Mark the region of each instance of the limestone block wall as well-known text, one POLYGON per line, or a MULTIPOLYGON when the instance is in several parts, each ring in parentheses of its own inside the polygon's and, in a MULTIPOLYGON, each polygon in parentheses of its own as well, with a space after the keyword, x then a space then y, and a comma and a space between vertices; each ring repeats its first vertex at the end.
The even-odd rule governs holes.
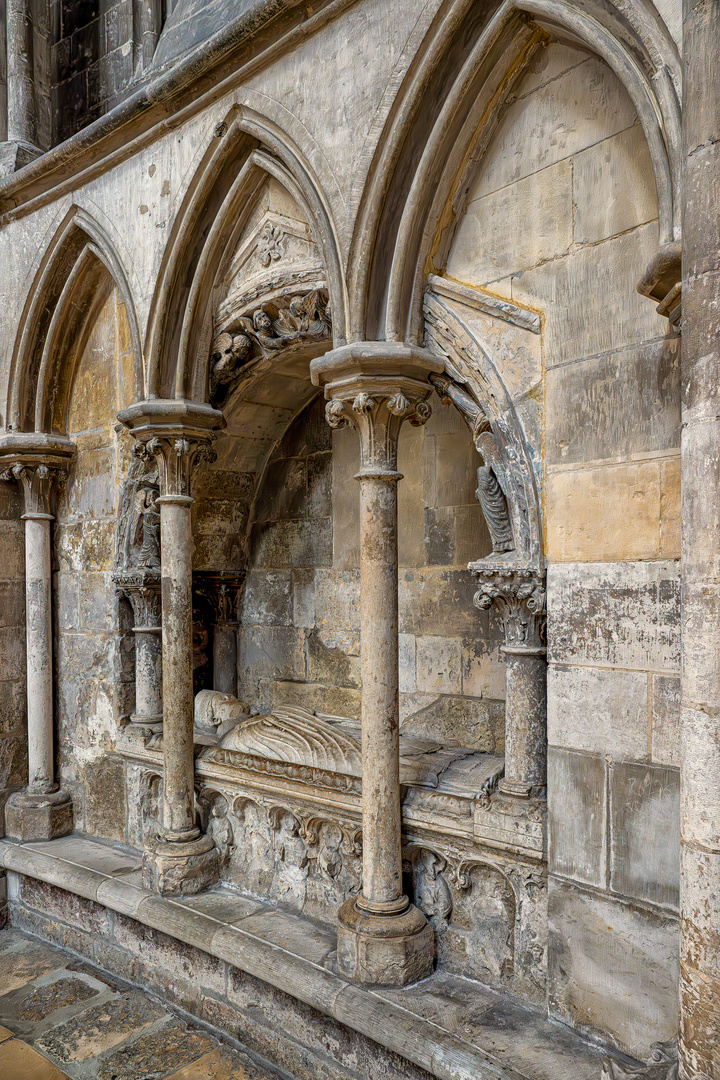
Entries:
POLYGON ((546 555, 548 560, 549 908, 549 1006, 552 1015, 592 1033, 605 1031, 624 1049, 645 1058, 652 1040, 671 1038, 676 1029, 678 848, 677 724, 679 684, 679 341, 636 290, 636 283, 657 248, 656 198, 649 154, 631 103, 613 74, 597 59, 558 41, 546 48, 524 78, 498 126, 468 197, 447 263, 446 275, 538 309, 542 314, 545 422, 543 483, 546 555))
POLYGON ((134 393, 132 357, 124 310, 114 289, 98 316, 77 366, 68 411, 68 432, 77 444, 77 456, 60 501, 55 529, 56 687, 60 780, 73 797, 76 829, 122 841, 125 837, 125 785, 123 761, 113 753, 119 719, 132 711, 134 695, 133 649, 130 610, 116 599, 112 576, 119 477, 126 471, 123 456, 130 450, 126 440, 120 444, 115 429, 117 412, 131 401, 134 393))
MULTIPOLYGON (((241 692, 256 709, 293 701, 335 715, 360 716, 359 550, 358 485, 353 478, 359 467, 358 437, 351 429, 332 432, 325 422, 322 402, 318 399, 295 421, 270 458, 255 505, 240 634, 239 669, 241 692)), ((474 585, 466 563, 489 552, 490 540, 474 493, 479 459, 465 425, 454 409, 445 409, 436 399, 434 415, 425 428, 407 428, 400 439, 399 468, 404 474, 399 496, 401 717, 403 730, 491 752, 502 752, 504 744, 504 665, 497 650, 503 630, 495 616, 472 607, 474 585)))

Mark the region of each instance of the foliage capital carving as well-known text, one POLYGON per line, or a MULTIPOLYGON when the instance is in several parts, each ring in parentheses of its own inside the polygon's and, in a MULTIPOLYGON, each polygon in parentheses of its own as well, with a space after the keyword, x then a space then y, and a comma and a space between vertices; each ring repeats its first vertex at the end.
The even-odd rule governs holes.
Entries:
POLYGON ((133 453, 144 462, 154 458, 157 463, 159 483, 161 496, 176 496, 187 497, 191 496, 193 471, 202 462, 212 463, 217 456, 212 444, 213 434, 204 432, 178 435, 160 434, 134 443, 133 453))
POLYGON ((546 592, 544 576, 534 571, 526 569, 474 569, 473 570, 479 580, 479 587, 474 596, 474 604, 480 609, 488 610, 494 603, 503 614, 505 633, 505 648, 515 650, 544 651, 546 635, 546 592))

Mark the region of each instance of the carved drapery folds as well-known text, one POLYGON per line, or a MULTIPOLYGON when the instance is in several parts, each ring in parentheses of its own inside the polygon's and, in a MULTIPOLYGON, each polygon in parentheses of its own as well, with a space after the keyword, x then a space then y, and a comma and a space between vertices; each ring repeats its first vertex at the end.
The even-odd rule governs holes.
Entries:
POLYGON ((503 471, 501 455, 489 421, 483 409, 462 386, 447 375, 448 374, 429 376, 444 405, 454 404, 463 417, 471 433, 475 446, 484 463, 477 469, 477 484, 476 495, 484 515, 493 546, 493 553, 502 553, 514 550, 515 544, 506 494, 502 482, 503 471))
POLYGON ((667 1042, 656 1042, 651 1045, 651 1055, 645 1064, 640 1066, 631 1066, 625 1065, 611 1059, 606 1059, 603 1065, 600 1080, 678 1080, 679 1076, 678 1051, 678 1039, 667 1042))

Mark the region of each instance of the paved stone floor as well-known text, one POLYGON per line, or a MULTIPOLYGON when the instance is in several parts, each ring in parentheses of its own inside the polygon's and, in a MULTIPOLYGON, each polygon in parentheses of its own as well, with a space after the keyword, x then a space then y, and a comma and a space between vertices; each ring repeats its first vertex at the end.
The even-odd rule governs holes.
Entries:
POLYGON ((228 1080, 289 1080, 288 1075, 263 1064, 199 1027, 193 1027, 155 997, 121 983, 63 951, 7 927, 0 932, 0 1080, 228 1080))

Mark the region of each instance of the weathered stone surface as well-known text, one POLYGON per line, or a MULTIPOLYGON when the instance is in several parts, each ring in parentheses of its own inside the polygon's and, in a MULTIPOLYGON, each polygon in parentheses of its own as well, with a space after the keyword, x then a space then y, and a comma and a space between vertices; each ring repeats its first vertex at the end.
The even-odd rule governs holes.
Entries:
POLYGON ((548 754, 549 826, 549 866, 552 872, 601 888, 605 888, 607 856, 606 770, 602 756, 568 751, 552 747, 548 754))
POLYGON ((552 662, 675 672, 680 668, 680 587, 678 566, 675 562, 661 561, 649 563, 573 563, 550 566, 548 572, 548 625, 549 657, 552 662))
POLYGON ((551 746, 579 749, 598 754, 604 753, 616 759, 642 760, 646 755, 648 743, 648 681, 646 673, 552 664, 548 669, 548 739, 551 746), (588 701, 592 701, 592 709, 588 709, 588 701))
POLYGON ((618 1046, 642 1060, 650 1055, 649 1037, 670 1040, 677 1029, 677 1005, 674 989, 677 985, 677 923, 674 919, 640 912, 621 902, 605 899, 601 894, 581 892, 576 887, 551 880, 549 891, 549 1014, 589 1033, 612 1031, 618 1046))
POLYGON ((679 773, 675 769, 615 762, 610 769, 610 883, 613 890, 623 895, 676 908, 678 903, 680 849, 679 822, 679 773))

